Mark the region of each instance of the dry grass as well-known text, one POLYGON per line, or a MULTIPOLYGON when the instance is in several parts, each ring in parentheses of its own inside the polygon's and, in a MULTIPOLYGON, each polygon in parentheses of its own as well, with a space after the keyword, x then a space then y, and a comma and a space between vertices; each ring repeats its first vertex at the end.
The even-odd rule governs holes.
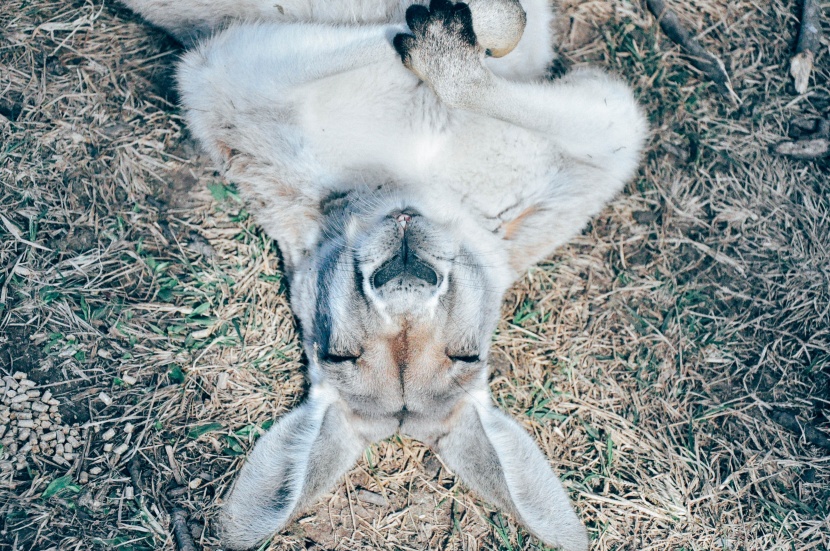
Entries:
MULTIPOLYGON (((734 111, 697 77, 638 3, 621 0, 568 0, 563 7, 564 64, 594 62, 619 72, 636 87, 656 131, 639 176, 579 239, 525 277, 508 295, 495 341, 492 389, 499 403, 529 429, 560 472, 591 532, 596 550, 820 550, 830 548, 830 453, 770 420, 769 412, 783 410, 826 435, 830 427, 830 171, 827 163, 796 162, 770 156, 766 147, 787 134, 788 121, 797 116, 827 114, 830 99, 827 43, 817 61, 818 72, 807 96, 797 97, 787 76, 788 57, 797 35, 796 2, 765 0, 671 2, 709 48, 725 60, 743 105, 734 111)), ((77 428, 83 446, 65 463, 32 449, 15 457, 6 434, 0 462, 0 549, 173 549, 170 514, 177 506, 186 510, 198 545, 217 548, 213 520, 218 502, 262 427, 300 401, 304 387, 301 355, 280 274, 278 251, 253 224, 235 195, 195 153, 175 104, 169 73, 178 53, 169 41, 109 1, 3 0, 0 11, 0 376, 22 371, 59 400, 60 426, 77 428)), ((375 445, 338 488, 270 544, 270 549, 541 549, 513 520, 473 498, 427 449, 415 442, 397 438, 375 445)))

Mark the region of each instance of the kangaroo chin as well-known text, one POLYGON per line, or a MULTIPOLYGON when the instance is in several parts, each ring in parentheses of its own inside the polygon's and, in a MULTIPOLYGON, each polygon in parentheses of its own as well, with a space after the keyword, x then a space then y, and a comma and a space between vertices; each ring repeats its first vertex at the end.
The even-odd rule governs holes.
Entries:
POLYGON ((487 383, 489 348, 504 292, 527 268, 570 239, 619 191, 636 170, 648 126, 627 85, 596 69, 582 69, 551 82, 543 77, 553 56, 548 0, 470 0, 469 4, 433 0, 428 6, 403 0, 246 0, 124 0, 127 5, 184 42, 195 44, 179 65, 179 88, 189 127, 229 180, 236 184, 262 228, 279 243, 290 282, 292 308, 300 323, 311 385, 306 402, 279 420, 256 444, 226 500, 220 521, 227 547, 248 548, 279 531, 349 470, 366 446, 398 431, 428 443, 470 488, 517 518, 544 543, 570 551, 586 551, 589 537, 548 461, 526 431, 492 404, 487 383))

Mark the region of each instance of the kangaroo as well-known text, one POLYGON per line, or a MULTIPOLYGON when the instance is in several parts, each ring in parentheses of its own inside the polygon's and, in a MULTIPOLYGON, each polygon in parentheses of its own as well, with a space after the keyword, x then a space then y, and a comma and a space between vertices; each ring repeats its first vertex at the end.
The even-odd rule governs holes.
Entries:
POLYGON ((648 128, 642 112, 625 83, 596 69, 579 69, 553 81, 544 77, 554 54, 548 0, 470 0, 468 4, 434 0, 428 5, 395 0, 123 0, 130 8, 192 47, 179 64, 178 85, 190 129, 229 181, 235 183, 261 227, 279 243, 308 362, 309 392, 304 403, 283 417, 258 441, 226 499, 221 516, 222 538, 230 548, 246 549, 275 534, 345 474, 367 445, 399 431, 431 446, 470 489, 517 518, 541 541, 568 551, 586 551, 590 539, 559 480, 530 435, 492 403, 488 387, 488 351, 504 292, 525 270, 574 236, 623 186, 636 170, 648 128))

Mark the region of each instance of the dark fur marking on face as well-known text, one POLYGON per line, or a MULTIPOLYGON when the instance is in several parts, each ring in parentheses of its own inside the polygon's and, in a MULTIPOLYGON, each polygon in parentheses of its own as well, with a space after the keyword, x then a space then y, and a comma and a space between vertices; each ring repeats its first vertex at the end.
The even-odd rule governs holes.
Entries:
POLYGON ((325 216, 331 215, 334 210, 342 210, 348 202, 348 198, 351 192, 334 191, 321 199, 319 205, 319 211, 325 216))
POLYGON ((405 373, 409 360, 409 342, 408 335, 409 327, 408 322, 404 322, 402 329, 394 338, 390 339, 389 346, 393 361, 398 369, 401 392, 405 397, 405 373))

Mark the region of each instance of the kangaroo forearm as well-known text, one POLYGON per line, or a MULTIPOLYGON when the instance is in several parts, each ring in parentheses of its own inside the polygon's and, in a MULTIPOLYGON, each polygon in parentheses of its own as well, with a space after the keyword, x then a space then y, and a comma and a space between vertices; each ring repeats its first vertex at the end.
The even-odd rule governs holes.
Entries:
POLYGON ((466 109, 541 133, 570 155, 590 163, 601 163, 615 157, 626 148, 637 150, 645 130, 644 120, 630 90, 623 84, 601 73, 592 72, 580 74, 551 83, 517 83, 494 77, 469 96, 466 109))

